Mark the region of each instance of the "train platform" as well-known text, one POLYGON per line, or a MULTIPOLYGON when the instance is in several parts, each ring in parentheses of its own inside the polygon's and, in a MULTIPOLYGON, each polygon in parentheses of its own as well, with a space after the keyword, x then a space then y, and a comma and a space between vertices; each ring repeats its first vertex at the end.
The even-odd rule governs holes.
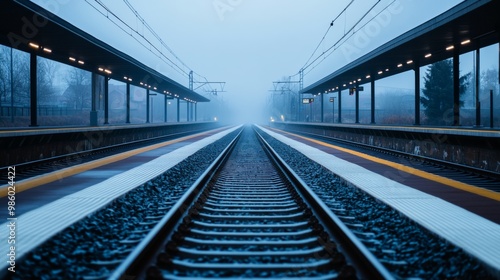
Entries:
MULTIPOLYGON (((5 211, 0 211, 0 218, 5 222, 1 225, 0 234, 5 237, 9 237, 9 224, 15 222, 15 246, 16 260, 26 253, 65 228, 111 202, 118 197, 163 173, 199 150, 237 129, 239 127, 224 127, 172 140, 162 143, 97 160, 81 165, 68 168, 21 181, 15 182, 17 190, 15 197, 15 218, 9 217, 7 209, 8 199, 4 196, 0 198, 0 202, 5 206, 5 211)), ((0 249, 7 253, 10 245, 6 242, 2 242, 0 249)), ((4 255, 2 265, 4 269, 8 262, 8 256, 4 255)), ((7 185, 0 187, 5 189, 7 185)))
POLYGON ((441 127, 388 125, 364 124, 314 123, 292 122, 276 122, 270 122, 268 126, 293 133, 317 135, 386 149, 393 150, 410 155, 422 156, 439 161, 467 166, 486 173, 493 173, 500 174, 500 151, 499 147, 500 135, 498 130, 485 128, 461 127, 441 127))
POLYGON ((280 130, 260 127, 275 138, 297 150, 347 181, 397 210, 414 221, 479 259, 492 270, 496 277, 500 277, 500 214, 500 194, 495 192, 466 185, 447 178, 420 171, 400 163, 391 163, 374 157, 319 141, 280 130))
POLYGON ((275 121, 273 125, 281 126, 300 127, 300 128, 307 127, 312 127, 326 129, 347 130, 355 131, 358 130, 379 132, 383 131, 387 133, 393 132, 404 133, 436 135, 447 135, 468 136, 482 138, 490 137, 496 139, 500 138, 499 129, 485 127, 459 126, 461 127, 446 126, 432 126, 402 125, 386 125, 368 124, 336 123, 322 123, 300 122, 281 122, 275 121))

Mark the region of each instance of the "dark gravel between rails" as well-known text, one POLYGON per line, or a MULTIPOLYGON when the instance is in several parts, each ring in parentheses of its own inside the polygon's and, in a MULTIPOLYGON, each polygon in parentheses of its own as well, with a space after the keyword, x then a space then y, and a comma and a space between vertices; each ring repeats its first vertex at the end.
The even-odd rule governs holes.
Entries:
POLYGON ((215 142, 201 149, 197 152, 159 176, 116 199, 111 203, 62 231, 25 256, 19 261, 15 275, 8 275, 13 279, 105 279, 126 257, 156 223, 160 217, 166 214, 171 207, 198 178, 236 136, 239 131, 234 131, 215 142))
POLYGON ((417 224, 402 214, 376 199, 358 188, 349 185, 333 173, 296 150, 272 137, 260 130, 261 134, 266 140, 287 163, 344 222, 358 237, 365 245, 387 268, 396 278, 427 279, 495 279, 480 263, 462 250, 417 224))

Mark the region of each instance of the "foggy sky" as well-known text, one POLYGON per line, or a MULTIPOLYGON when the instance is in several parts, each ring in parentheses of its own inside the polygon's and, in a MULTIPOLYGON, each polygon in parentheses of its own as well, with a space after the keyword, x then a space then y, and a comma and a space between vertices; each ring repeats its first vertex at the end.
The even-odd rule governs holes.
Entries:
MULTIPOLYGON (((350 0, 188 0, 128 0, 132 5, 169 47, 189 68, 184 67, 163 46, 161 50, 185 71, 192 70, 214 82, 226 82, 225 92, 216 97, 207 95, 204 86, 196 91, 209 97, 222 99, 238 112, 240 121, 248 121, 257 116, 263 116, 261 112, 273 87, 272 82, 291 75, 293 80, 299 80, 297 74, 307 61, 334 19, 350 0)), ((313 64, 305 70, 304 86, 311 84, 377 47, 458 4, 459 0, 421 0, 382 0, 366 18, 374 20, 360 29, 347 41, 317 65, 313 64), (391 3, 390 7, 375 16, 391 3)), ((38 4, 101 40, 126 53, 187 87, 189 78, 176 71, 138 43, 133 37, 113 24, 110 19, 116 20, 93 0, 33 0, 38 4), (90 5, 98 8, 106 17, 90 5)), ((340 16, 329 31, 314 57, 325 51, 337 42, 377 0, 355 0, 344 15, 340 16)), ((101 0, 109 9, 159 47, 160 43, 155 40, 122 0, 101 0)), ((391 81, 395 87, 408 87, 404 81, 391 81)), ((221 90, 216 83, 211 88, 221 90)), ((201 76, 194 77, 201 82, 201 76)), ((194 83, 195 88, 201 84, 194 83)))

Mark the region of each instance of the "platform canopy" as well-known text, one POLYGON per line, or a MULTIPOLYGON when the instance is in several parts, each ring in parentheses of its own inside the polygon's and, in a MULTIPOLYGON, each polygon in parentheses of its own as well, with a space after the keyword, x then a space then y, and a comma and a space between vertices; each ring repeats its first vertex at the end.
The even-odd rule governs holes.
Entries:
POLYGON ((499 42, 500 0, 466 0, 440 15, 386 43, 365 55, 341 68, 327 76, 303 89, 301 93, 320 94, 353 87, 354 82, 361 84, 383 78, 452 57, 455 52, 464 53, 499 42))
POLYGON ((210 100, 185 87, 155 70, 147 66, 135 59, 87 33, 48 11, 28 0, 1 0, 0 5, 0 44, 11 47, 66 64, 121 81, 169 95, 192 102, 206 102, 210 100))

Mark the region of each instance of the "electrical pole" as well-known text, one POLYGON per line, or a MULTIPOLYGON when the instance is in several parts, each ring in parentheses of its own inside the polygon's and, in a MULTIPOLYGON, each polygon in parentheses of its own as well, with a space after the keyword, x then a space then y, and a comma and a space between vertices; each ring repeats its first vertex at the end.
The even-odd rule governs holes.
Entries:
POLYGON ((302 102, 300 97, 302 93, 303 88, 303 84, 304 72, 303 74, 304 69, 302 67, 299 71, 299 90, 298 97, 299 101, 298 106, 298 116, 297 121, 300 121, 301 109, 302 102))
MULTIPOLYGON (((291 80, 285 81, 275 81, 273 82, 274 86, 273 94, 274 96, 274 92, 281 91, 283 93, 284 93, 286 88, 287 92, 295 92, 291 90, 289 84, 296 83, 300 84, 299 85, 298 96, 298 101, 299 107, 298 105, 299 114, 297 118, 297 120, 300 120, 300 109, 301 99, 300 97, 301 91, 303 88, 303 79, 302 81, 303 75, 301 75, 301 79, 298 81, 289 81, 291 80), (278 90, 277 88, 278 84, 288 84, 288 86, 287 87, 283 86, 282 85, 281 90, 278 90)), ((292 114, 291 107, 290 109, 290 114, 292 114)))
POLYGON ((189 88, 192 92, 193 90, 193 73, 192 69, 189 73, 189 88))

